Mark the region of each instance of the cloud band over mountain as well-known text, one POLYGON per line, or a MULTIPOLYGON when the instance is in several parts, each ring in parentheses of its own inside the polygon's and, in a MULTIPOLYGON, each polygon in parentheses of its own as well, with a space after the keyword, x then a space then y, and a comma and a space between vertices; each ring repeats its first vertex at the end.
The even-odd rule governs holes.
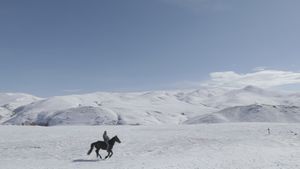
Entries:
POLYGON ((237 73, 233 71, 216 72, 210 73, 210 77, 211 79, 203 84, 205 86, 226 87, 230 87, 237 88, 249 85, 252 85, 257 86, 263 88, 268 88, 294 84, 300 84, 300 73, 298 72, 289 71, 271 70, 259 70, 261 71, 257 71, 249 73, 241 74, 243 73, 237 73))

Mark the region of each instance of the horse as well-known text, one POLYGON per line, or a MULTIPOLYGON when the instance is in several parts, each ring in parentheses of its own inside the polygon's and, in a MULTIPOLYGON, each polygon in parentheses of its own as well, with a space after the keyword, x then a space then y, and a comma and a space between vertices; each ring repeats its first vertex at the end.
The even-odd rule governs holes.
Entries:
POLYGON ((103 141, 99 141, 95 142, 90 145, 90 149, 87 154, 87 155, 91 155, 90 154, 95 146, 96 150, 95 150, 97 157, 100 157, 102 159, 101 155, 99 154, 99 150, 102 149, 107 151, 108 153, 106 157, 105 158, 106 160, 109 156, 109 158, 113 155, 113 151, 112 150, 115 143, 116 142, 121 143, 121 142, 117 136, 114 136, 114 137, 110 139, 108 143, 109 143, 109 147, 107 150, 107 144, 103 141))

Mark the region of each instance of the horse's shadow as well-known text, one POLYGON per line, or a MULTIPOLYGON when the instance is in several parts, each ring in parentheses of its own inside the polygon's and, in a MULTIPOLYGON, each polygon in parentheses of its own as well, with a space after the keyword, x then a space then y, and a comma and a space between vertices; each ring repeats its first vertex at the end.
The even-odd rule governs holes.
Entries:
POLYGON ((93 160, 85 159, 76 159, 72 161, 73 163, 84 162, 97 162, 101 160, 97 159, 93 160))

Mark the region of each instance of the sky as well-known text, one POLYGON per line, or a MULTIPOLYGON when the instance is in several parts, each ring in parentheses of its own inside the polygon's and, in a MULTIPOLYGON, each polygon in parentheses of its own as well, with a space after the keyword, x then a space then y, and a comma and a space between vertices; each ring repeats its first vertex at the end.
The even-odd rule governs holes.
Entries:
POLYGON ((300 0, 150 0, 50 0, 0 0, 0 92, 24 92, 44 97, 49 96, 100 91, 126 91, 159 90, 198 87, 202 85, 227 86, 236 86, 241 87, 249 84, 261 87, 288 86, 292 88, 299 89, 300 70, 298 66, 300 62, 300 0))

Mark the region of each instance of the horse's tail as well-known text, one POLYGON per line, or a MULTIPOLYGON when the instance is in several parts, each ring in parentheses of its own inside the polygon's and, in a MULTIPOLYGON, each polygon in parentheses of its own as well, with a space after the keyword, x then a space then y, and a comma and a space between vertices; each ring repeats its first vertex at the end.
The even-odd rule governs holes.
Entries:
POLYGON ((89 154, 91 153, 93 149, 95 144, 93 142, 90 147, 90 149, 87 154, 87 155, 91 155, 89 154))

